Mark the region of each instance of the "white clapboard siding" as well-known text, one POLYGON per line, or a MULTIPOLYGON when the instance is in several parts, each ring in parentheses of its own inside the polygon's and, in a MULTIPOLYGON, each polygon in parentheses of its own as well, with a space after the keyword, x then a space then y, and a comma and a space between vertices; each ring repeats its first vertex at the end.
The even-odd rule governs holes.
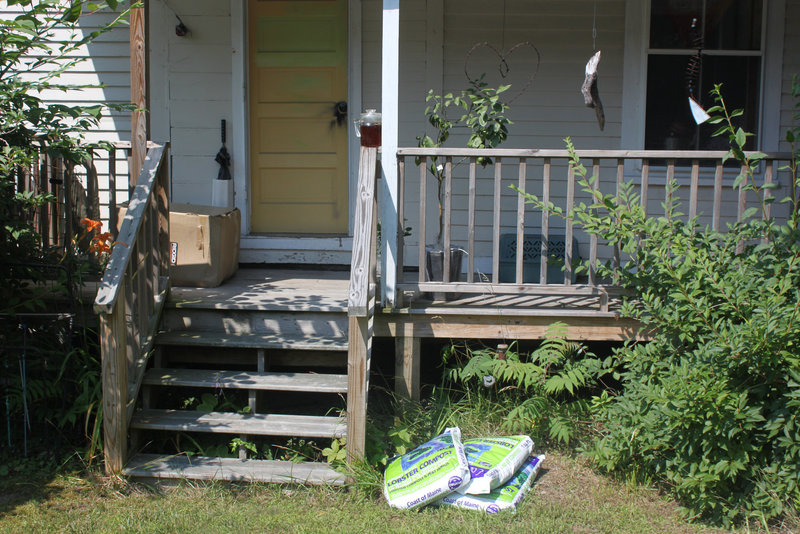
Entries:
POLYGON ((224 119, 228 126, 226 143, 229 153, 234 154, 234 129, 245 127, 232 122, 232 61, 230 3, 213 0, 170 0, 168 8, 158 1, 151 4, 151 28, 155 27, 155 18, 167 30, 158 36, 152 46, 164 52, 158 57, 150 57, 152 69, 165 71, 166 88, 153 88, 154 96, 166 101, 163 106, 168 116, 169 137, 171 142, 173 201, 200 204, 210 204, 212 184, 218 173, 219 165, 213 160, 221 146, 220 121, 224 119), (172 30, 177 21, 172 10, 180 16, 190 32, 186 37, 178 37, 172 30))

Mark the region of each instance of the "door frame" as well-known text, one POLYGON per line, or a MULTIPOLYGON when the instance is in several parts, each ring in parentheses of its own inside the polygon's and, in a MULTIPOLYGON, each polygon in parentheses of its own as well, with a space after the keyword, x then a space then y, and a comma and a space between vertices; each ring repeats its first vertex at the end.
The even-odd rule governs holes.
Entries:
MULTIPOLYGON (((249 42, 247 4, 246 0, 231 0, 232 90, 232 112, 233 124, 231 130, 233 143, 232 166, 235 195, 234 206, 240 210, 242 217, 242 235, 247 237, 247 248, 269 249, 272 241, 285 241, 286 237, 251 236, 250 197, 250 176, 248 88, 248 46, 249 42)), ((355 190, 356 192, 359 154, 351 120, 361 111, 361 65, 362 47, 361 0, 348 0, 348 120, 347 124, 348 136, 348 236, 352 236, 355 190)), ((340 237, 312 238, 324 247, 326 241, 330 240, 331 247, 340 249, 342 241, 340 237)))

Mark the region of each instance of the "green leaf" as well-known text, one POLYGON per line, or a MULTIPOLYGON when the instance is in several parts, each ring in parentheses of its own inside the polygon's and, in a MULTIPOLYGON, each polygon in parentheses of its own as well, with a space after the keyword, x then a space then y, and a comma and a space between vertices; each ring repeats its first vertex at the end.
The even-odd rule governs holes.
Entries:
POLYGON ((737 145, 741 148, 743 148, 746 142, 746 138, 747 136, 745 131, 741 128, 740 128, 736 131, 735 136, 735 141, 737 145))

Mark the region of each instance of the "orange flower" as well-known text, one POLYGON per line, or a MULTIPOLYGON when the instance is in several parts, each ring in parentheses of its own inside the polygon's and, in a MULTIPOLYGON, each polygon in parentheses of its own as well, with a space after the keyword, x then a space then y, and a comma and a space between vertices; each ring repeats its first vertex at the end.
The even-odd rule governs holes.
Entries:
POLYGON ((102 227, 102 222, 86 218, 81 219, 81 225, 85 228, 88 233, 95 230, 99 231, 102 227))

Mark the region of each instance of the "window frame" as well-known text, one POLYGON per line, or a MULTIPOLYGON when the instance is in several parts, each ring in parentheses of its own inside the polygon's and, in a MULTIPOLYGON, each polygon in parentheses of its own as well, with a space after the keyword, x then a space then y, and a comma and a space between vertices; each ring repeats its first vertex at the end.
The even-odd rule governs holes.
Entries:
MULTIPOLYGON (((625 36, 623 78, 621 149, 644 150, 647 88, 647 61, 650 53, 661 53, 663 49, 650 49, 650 1, 636 0, 626 0, 625 36)), ((764 0, 762 20, 762 35, 761 62, 760 85, 758 109, 758 133, 756 143, 758 150, 769 152, 778 150, 780 135, 780 111, 783 57, 785 0, 764 0)), ((722 55, 726 52, 703 50, 709 54, 722 55)), ((741 51, 741 55, 754 55, 752 51, 741 51)), ((681 48, 669 53, 682 53, 681 48)))

